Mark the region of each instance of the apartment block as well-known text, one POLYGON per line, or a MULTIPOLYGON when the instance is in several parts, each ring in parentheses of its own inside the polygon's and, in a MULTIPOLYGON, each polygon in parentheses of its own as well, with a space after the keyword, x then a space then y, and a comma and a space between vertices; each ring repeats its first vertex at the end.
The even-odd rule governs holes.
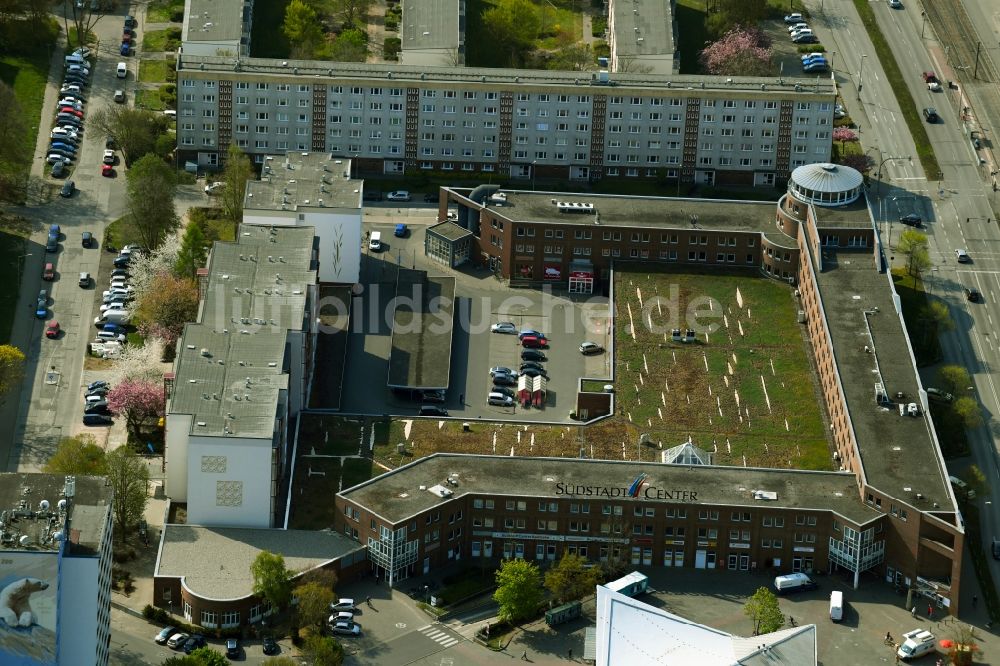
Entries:
POLYGON ((786 179, 797 166, 829 161, 836 90, 833 81, 779 78, 667 76, 653 74, 599 73, 379 65, 191 55, 185 50, 178 57, 178 144, 182 158, 207 168, 218 167, 229 145, 234 143, 261 163, 266 155, 290 150, 322 152, 354 160, 360 173, 387 175, 426 171, 487 174, 529 182, 536 176, 586 182, 610 177, 660 179, 671 182, 770 186, 786 179))

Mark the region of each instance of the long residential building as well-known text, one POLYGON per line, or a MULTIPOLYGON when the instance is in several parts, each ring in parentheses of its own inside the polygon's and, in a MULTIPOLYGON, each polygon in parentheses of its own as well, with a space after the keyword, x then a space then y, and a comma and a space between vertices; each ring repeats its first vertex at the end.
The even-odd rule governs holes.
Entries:
POLYGON ((234 143, 261 163, 266 155, 290 150, 320 152, 354 160, 360 173, 389 175, 428 171, 531 180, 536 177, 586 182, 607 178, 646 179, 703 184, 735 184, 769 186, 785 180, 797 166, 830 161, 836 88, 832 79, 676 76, 632 73, 597 73, 291 61, 192 54, 186 45, 178 56, 178 145, 182 158, 205 168, 219 167, 229 145, 234 143))

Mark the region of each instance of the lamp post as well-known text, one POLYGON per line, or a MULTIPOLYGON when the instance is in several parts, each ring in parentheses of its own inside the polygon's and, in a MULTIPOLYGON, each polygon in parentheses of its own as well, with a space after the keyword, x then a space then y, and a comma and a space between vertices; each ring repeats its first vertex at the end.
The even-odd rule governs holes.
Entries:
POLYGON ((927 16, 926 11, 922 11, 921 14, 922 18, 921 35, 920 34, 922 40, 924 37, 924 32, 927 20, 927 16))
POLYGON ((534 192, 536 188, 535 187, 535 182, 536 170, 537 160, 533 160, 531 164, 532 191, 534 192))
POLYGON ((881 178, 882 168, 885 163, 889 161, 906 159, 911 161, 912 157, 908 156, 890 156, 885 158, 881 161, 877 170, 876 178, 877 180, 876 191, 876 195, 880 195, 881 178))

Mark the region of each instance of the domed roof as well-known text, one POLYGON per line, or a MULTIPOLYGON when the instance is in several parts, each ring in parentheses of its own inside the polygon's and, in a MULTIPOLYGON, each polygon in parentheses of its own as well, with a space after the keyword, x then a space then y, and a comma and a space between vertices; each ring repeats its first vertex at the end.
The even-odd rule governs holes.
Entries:
POLYGON ((815 163, 797 167, 791 174, 791 180, 800 187, 817 192, 848 192, 861 186, 863 179, 862 174, 851 167, 829 163, 815 163))

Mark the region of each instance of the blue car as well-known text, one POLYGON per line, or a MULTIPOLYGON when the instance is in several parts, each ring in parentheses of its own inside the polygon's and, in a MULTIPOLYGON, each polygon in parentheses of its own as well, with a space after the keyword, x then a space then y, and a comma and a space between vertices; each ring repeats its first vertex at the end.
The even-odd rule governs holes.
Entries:
POLYGON ((120 55, 125 56, 129 56, 131 48, 128 43, 122 43, 120 47, 120 55))
POLYGON ((825 72, 829 69, 828 65, 824 63, 815 63, 806 66, 802 69, 804 73, 825 72))
POLYGON ((395 227, 394 235, 397 237, 406 237, 408 233, 408 226, 404 223, 398 223, 395 227))
POLYGON ((56 224, 51 224, 48 232, 50 236, 54 236, 57 238, 61 238, 61 229, 60 225, 56 224))
POLYGON ((58 141, 53 141, 50 145, 50 150, 54 150, 58 151, 61 150, 69 153, 75 155, 77 148, 73 145, 69 143, 58 141))
POLYGON ((40 319, 44 319, 47 315, 48 296, 47 291, 43 289, 39 293, 38 297, 36 301, 35 316, 40 319))

